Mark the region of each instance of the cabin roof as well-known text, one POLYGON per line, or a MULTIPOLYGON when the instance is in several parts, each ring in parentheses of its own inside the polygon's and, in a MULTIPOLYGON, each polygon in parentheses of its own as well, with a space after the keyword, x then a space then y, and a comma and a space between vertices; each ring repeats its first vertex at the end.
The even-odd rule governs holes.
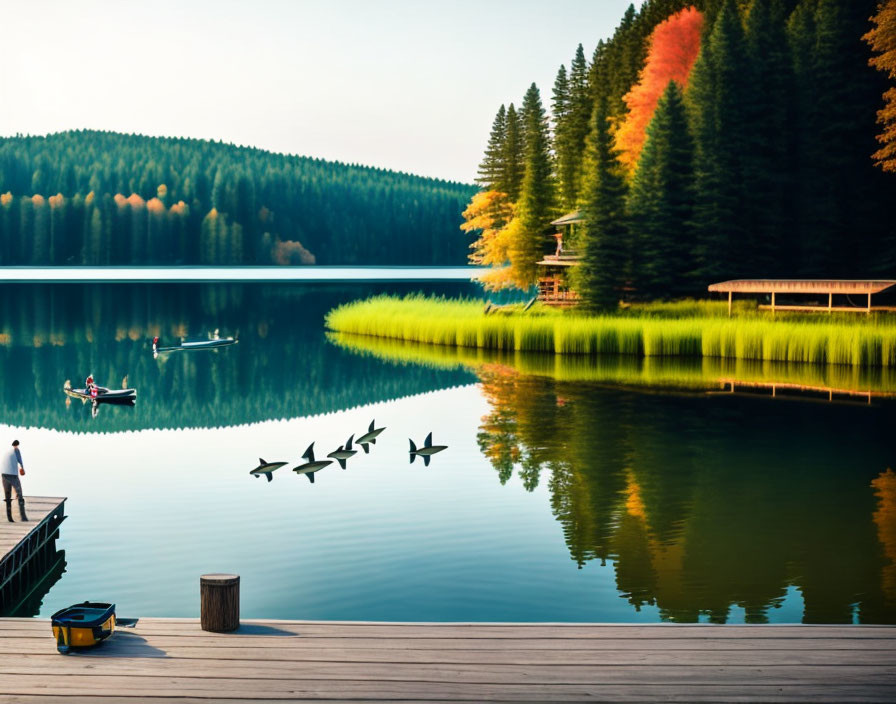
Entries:
POLYGON ((739 279, 712 284, 707 288, 711 292, 768 293, 798 293, 809 294, 813 293, 852 294, 877 294, 896 285, 896 280, 869 279, 863 280, 829 279, 739 279))
POLYGON ((556 220, 551 222, 551 224, 559 226, 583 223, 585 220, 583 213, 577 210, 562 216, 556 220))

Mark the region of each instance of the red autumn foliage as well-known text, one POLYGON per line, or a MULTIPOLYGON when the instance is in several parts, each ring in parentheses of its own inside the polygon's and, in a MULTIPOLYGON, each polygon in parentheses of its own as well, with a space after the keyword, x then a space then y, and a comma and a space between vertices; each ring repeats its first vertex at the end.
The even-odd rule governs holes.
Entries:
POLYGON ((630 168, 635 167, 646 139, 646 130, 659 100, 671 80, 675 80, 684 89, 699 52, 702 27, 704 19, 702 13, 693 6, 671 16, 656 27, 650 39, 647 57, 638 81, 623 99, 630 110, 616 133, 616 146, 620 153, 620 160, 630 168))

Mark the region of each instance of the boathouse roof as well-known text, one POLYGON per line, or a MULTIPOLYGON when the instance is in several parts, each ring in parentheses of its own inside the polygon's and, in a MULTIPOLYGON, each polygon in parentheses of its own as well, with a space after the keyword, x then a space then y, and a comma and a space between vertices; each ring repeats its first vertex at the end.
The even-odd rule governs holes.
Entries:
POLYGON ((896 285, 896 280, 869 279, 861 280, 837 279, 740 279, 711 284, 707 289, 711 292, 764 293, 796 293, 810 294, 814 293, 835 294, 877 294, 896 285))

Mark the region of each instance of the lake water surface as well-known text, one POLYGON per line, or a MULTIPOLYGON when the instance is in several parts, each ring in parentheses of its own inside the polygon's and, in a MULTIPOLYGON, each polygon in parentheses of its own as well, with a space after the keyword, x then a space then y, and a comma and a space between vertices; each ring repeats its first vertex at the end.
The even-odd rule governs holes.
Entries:
POLYGON ((835 368, 801 369, 694 361, 557 359, 406 346, 325 335, 322 316, 337 303, 382 291, 480 295, 472 283, 382 283, 11 285, 0 287, 0 437, 22 441, 26 494, 68 496, 58 548, 64 551, 64 573, 54 575, 15 613, 44 615, 83 599, 114 601, 123 616, 198 616, 198 575, 223 571, 241 574, 242 615, 247 618, 394 620, 654 622, 658 621, 896 623, 896 494, 893 379, 835 368), (369 452, 320 471, 314 484, 290 471, 312 440, 319 459, 375 420, 386 429, 369 452), (138 388, 135 407, 100 406, 98 413, 61 393, 66 379, 78 387, 90 372, 105 386, 138 388), (215 351, 179 352, 153 358, 148 340, 206 339, 213 331, 238 337, 239 344, 215 351), (426 466, 409 462, 409 437, 419 445, 431 430, 436 443, 449 446, 426 466), (248 475, 260 459, 290 462, 269 482, 248 475), (793 382, 805 391, 771 396, 764 382, 793 382), (751 383, 746 393, 728 393, 730 379, 751 383))

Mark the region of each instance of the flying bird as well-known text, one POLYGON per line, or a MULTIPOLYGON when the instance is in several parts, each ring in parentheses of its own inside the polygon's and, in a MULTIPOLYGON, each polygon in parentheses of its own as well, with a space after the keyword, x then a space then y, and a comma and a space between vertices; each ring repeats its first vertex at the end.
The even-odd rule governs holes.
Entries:
POLYGON ((254 469, 250 470, 250 474, 257 478, 262 475, 266 476, 268 482, 272 481, 272 472, 287 464, 287 462, 275 462, 269 463, 259 457, 259 466, 254 469))
POLYGON ((296 467, 291 470, 300 475, 305 474, 310 482, 314 484, 314 473, 333 463, 332 460, 319 461, 315 461, 313 451, 314 443, 313 441, 302 456, 307 462, 296 467))
POLYGON ((423 447, 418 449, 412 439, 409 439, 410 445, 410 463, 412 464, 417 456, 422 456, 425 466, 429 466, 431 456, 446 449, 448 445, 432 445, 432 432, 430 432, 425 439, 423 447))
POLYGON ((327 457, 336 459, 343 470, 346 470, 346 460, 357 454, 357 450, 352 449, 352 444, 354 435, 351 435, 343 447, 342 445, 336 450, 327 454, 327 457))
POLYGON ((375 428, 375 420, 372 420, 369 426, 368 431, 357 439, 357 444, 362 446, 365 454, 369 453, 369 444, 376 444, 376 438, 386 429, 385 426, 380 428, 375 428))

